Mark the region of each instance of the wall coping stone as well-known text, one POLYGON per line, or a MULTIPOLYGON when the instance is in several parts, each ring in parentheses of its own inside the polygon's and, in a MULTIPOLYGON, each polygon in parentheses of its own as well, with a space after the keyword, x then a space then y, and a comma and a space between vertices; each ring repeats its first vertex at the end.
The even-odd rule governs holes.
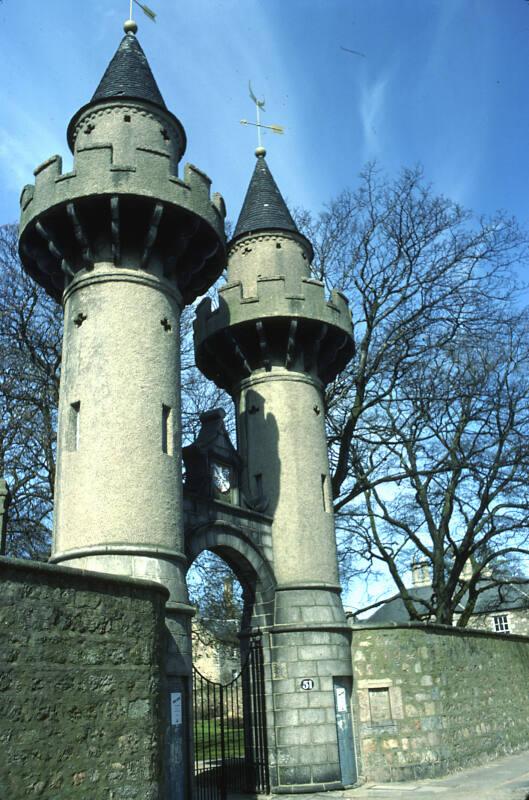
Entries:
POLYGON ((30 560, 6 557, 0 557, 0 578, 3 569, 10 569, 21 572, 32 572, 57 577, 86 579, 90 583, 98 584, 104 582, 106 588, 113 584, 129 586, 148 592, 156 591, 168 599, 170 594, 169 590, 161 584, 154 581, 77 568, 69 567, 30 560))
POLYGON ((351 630, 359 632, 372 630, 376 631, 385 630, 407 629, 416 630, 426 634, 441 634, 456 636, 466 636, 486 638, 493 640, 518 641, 529 644, 529 636, 511 633, 508 634, 467 627, 463 628, 436 623, 424 623, 412 621, 404 622, 391 622, 365 623, 353 622, 349 616, 348 623, 351 630))

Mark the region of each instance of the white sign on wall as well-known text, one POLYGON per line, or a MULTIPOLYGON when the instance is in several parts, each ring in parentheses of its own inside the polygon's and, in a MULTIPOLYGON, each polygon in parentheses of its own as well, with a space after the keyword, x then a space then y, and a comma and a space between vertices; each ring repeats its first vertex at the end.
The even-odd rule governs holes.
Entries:
POLYGON ((336 706, 337 712, 343 712, 347 711, 347 699, 346 692, 345 688, 341 687, 336 687, 336 706))
POLYGON ((180 725, 182 722, 182 692, 172 692, 170 696, 171 718, 171 725, 180 725))

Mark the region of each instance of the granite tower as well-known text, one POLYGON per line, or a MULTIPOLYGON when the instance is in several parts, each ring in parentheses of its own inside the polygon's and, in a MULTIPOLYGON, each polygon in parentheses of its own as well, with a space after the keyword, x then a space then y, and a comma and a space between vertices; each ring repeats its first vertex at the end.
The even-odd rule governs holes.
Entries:
MULTIPOLYGON (((160 581, 171 591, 166 613, 170 632, 166 665, 169 691, 178 690, 184 694, 191 667, 189 619, 193 611, 188 602, 183 541, 181 470, 179 327, 181 309, 212 284, 224 266, 224 204, 220 195, 210 196, 210 179, 189 163, 180 178, 178 170, 187 142, 181 122, 167 108, 136 36, 136 22, 125 22, 125 35, 90 101, 75 114, 68 127, 68 142, 74 157, 73 170, 63 174, 61 158, 55 155, 35 170, 35 184, 24 187, 21 198, 20 253, 25 270, 64 306, 64 325, 52 563, 160 581)), ((182 780, 185 737, 171 743, 172 784, 181 784, 174 797, 184 797, 182 780)))
POLYGON ((197 362, 202 372, 231 394, 236 405, 239 452, 244 462, 241 484, 243 497, 252 498, 273 518, 271 567, 275 578, 273 620, 268 627, 271 679, 266 713, 274 718, 271 731, 272 784, 279 790, 313 791, 352 782, 345 777, 337 736, 338 698, 350 693, 351 658, 349 632, 340 598, 332 499, 324 421, 324 387, 346 365, 353 352, 351 317, 345 297, 335 290, 327 300, 322 282, 311 278, 312 246, 297 228, 268 167, 263 147, 256 149, 257 161, 228 252, 228 282, 219 290, 219 306, 214 311, 208 298, 198 307, 195 331, 197 362))

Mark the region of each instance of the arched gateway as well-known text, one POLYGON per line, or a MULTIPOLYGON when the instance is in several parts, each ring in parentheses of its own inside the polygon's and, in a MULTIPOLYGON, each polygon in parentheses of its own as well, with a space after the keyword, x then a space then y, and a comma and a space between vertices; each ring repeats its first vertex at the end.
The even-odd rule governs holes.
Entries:
POLYGON ((265 631, 269 628, 273 612, 274 578, 269 566, 254 542, 260 536, 255 524, 268 529, 270 521, 253 516, 247 519, 233 514, 230 522, 230 510, 225 507, 218 509, 218 502, 200 502, 185 495, 184 506, 189 527, 185 531, 186 552, 190 565, 205 550, 215 553, 231 568, 242 587, 244 605, 239 635, 240 671, 224 684, 207 678, 193 665, 194 776, 196 800, 224 800, 230 791, 269 793, 270 787, 270 761, 267 705, 270 701, 266 678, 269 653, 265 631))
POLYGON ((136 22, 128 20, 122 40, 91 100, 74 115, 67 129, 74 169, 63 174, 61 157, 55 155, 35 170, 35 184, 24 188, 21 197, 20 252, 25 270, 65 307, 52 563, 159 581, 170 591, 166 609, 167 646, 163 666, 166 706, 160 714, 164 727, 167 800, 188 800, 194 792, 190 774, 191 649, 189 600, 184 576, 189 563, 202 548, 212 549, 232 564, 247 590, 247 635, 259 632, 262 642, 270 785, 277 792, 313 792, 351 784, 349 691, 351 675, 350 634, 340 600, 331 491, 324 423, 324 388, 348 362, 353 350, 350 314, 344 296, 334 291, 328 300, 322 284, 311 276, 312 245, 297 229, 267 165, 263 147, 256 150, 257 162, 232 241, 225 244, 223 199, 210 193, 210 179, 190 163, 178 174, 187 139, 182 124, 166 106, 138 40, 136 22), (196 362, 203 373, 230 394, 236 407, 237 450, 228 442, 219 413, 206 415, 200 437, 185 451, 186 475, 185 503, 181 491, 180 347, 179 322, 182 308, 207 292, 225 267, 228 256, 228 281, 219 292, 218 309, 204 299, 197 308, 195 335, 196 362))

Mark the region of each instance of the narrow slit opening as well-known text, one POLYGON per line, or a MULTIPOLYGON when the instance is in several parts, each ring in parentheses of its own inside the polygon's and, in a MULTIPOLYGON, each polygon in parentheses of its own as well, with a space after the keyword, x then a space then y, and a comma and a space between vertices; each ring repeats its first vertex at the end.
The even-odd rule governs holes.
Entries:
POLYGON ((173 455, 173 446, 172 413, 171 407, 164 404, 162 404, 162 452, 169 455, 173 455))
POLYGON ((69 451, 75 451, 79 449, 80 429, 80 401, 71 403, 68 412, 66 443, 66 449, 69 451))
POLYGON ((322 500, 323 510, 328 513, 329 509, 330 503, 328 483, 327 475, 322 473, 321 478, 321 484, 322 500))

